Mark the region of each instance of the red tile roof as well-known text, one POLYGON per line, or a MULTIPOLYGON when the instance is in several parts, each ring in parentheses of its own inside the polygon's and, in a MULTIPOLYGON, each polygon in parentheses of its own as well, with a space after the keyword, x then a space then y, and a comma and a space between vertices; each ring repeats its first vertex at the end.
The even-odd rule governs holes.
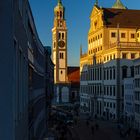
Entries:
POLYGON ((68 67, 68 81, 71 82, 80 82, 80 68, 78 67, 68 67))

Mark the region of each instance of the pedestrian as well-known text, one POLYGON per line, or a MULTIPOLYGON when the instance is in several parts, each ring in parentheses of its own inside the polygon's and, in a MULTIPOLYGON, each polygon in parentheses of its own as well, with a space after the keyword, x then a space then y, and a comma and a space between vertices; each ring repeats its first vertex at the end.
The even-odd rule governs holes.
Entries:
POLYGON ((92 136, 94 133, 94 126, 92 124, 91 128, 92 136))
POLYGON ((90 121, 86 120, 86 125, 89 126, 89 122, 90 121))
POLYGON ((99 126, 97 122, 95 125, 96 130, 100 129, 99 128, 99 126))

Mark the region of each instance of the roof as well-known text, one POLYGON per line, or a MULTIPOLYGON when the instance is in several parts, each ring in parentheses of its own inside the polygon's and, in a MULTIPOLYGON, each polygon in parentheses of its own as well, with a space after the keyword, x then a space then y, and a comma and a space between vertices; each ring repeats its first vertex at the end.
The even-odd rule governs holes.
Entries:
POLYGON ((140 28, 140 10, 136 10, 122 9, 106 8, 102 8, 103 12, 104 25, 111 27, 117 27, 117 24, 119 24, 119 27, 123 27, 127 28, 125 27, 134 28, 140 28))
POLYGON ((80 82, 80 67, 68 67, 68 81, 71 82, 80 82))

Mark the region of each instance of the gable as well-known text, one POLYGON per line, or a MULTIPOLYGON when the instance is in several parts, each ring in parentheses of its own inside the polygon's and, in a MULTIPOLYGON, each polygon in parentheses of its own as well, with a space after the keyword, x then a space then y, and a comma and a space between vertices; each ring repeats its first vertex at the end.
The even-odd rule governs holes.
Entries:
POLYGON ((99 7, 95 6, 94 6, 91 12, 90 17, 90 18, 98 14, 100 11, 99 7))

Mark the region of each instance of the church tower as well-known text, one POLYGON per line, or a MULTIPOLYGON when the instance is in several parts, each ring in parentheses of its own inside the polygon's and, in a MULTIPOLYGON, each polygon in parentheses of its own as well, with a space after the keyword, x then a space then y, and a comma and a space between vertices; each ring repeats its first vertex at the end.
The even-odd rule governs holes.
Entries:
POLYGON ((57 83, 67 83, 67 30, 65 18, 65 9, 61 1, 62 0, 58 0, 58 4, 57 5, 54 9, 54 26, 52 30, 52 45, 53 63, 55 64, 54 71, 54 82, 57 83))

